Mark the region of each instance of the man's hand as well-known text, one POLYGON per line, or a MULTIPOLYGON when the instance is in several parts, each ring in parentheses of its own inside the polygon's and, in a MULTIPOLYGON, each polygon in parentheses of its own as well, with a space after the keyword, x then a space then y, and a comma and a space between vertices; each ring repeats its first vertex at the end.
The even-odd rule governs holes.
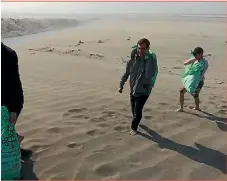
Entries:
POLYGON ((119 93, 122 93, 123 91, 122 87, 121 89, 120 87, 118 90, 119 93))
POLYGON ((208 54, 203 57, 208 57, 212 55, 210 54, 208 54))
POLYGON ((10 122, 12 123, 16 123, 17 119, 17 113, 15 112, 11 112, 10 115, 10 122))

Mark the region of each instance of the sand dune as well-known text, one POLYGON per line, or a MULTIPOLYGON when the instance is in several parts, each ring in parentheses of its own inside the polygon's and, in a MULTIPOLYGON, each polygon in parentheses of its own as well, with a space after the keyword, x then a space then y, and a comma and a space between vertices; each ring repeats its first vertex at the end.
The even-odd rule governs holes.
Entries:
POLYGON ((225 23, 218 23, 190 22, 156 22, 144 20, 134 22, 125 20, 123 27, 116 22, 107 24, 105 28, 100 27, 86 27, 71 31, 67 30, 63 33, 54 35, 23 46, 13 47, 19 52, 21 76, 25 93, 25 106, 22 114, 18 122, 17 129, 25 134, 24 147, 34 151, 32 158, 24 162, 23 175, 27 179, 123 179, 226 179, 226 173, 226 91, 226 65, 225 23), (157 83, 147 103, 144 111, 143 120, 139 129, 141 133, 135 136, 128 135, 131 118, 128 89, 128 84, 126 84, 123 94, 119 95, 117 91, 120 78, 125 69, 125 61, 133 46, 143 35, 150 39, 152 49, 158 55, 159 72, 157 83), (210 66, 207 75, 205 87, 201 93, 201 106, 203 112, 192 111, 193 101, 190 96, 186 94, 185 107, 185 113, 179 113, 173 112, 178 106, 178 90, 181 86, 180 77, 183 70, 182 64, 191 49, 197 46, 203 46, 206 52, 211 52, 213 57, 209 59, 210 66), (180 31, 177 27, 182 27, 180 31))
POLYGON ((1 37, 4 38, 13 37, 31 34, 59 29, 69 28, 70 27, 74 27, 78 25, 79 23, 79 21, 75 19, 40 19, 26 18, 20 19, 6 18, 2 18, 1 21, 1 37))

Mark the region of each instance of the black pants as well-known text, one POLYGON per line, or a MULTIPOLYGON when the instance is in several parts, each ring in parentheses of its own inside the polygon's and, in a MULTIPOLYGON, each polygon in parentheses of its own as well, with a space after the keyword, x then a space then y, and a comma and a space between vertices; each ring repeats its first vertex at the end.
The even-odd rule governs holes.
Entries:
POLYGON ((131 125, 131 129, 135 131, 137 130, 140 122, 142 118, 142 114, 143 108, 149 96, 150 95, 145 95, 137 97, 136 97, 132 95, 130 95, 131 106, 133 118, 131 125))

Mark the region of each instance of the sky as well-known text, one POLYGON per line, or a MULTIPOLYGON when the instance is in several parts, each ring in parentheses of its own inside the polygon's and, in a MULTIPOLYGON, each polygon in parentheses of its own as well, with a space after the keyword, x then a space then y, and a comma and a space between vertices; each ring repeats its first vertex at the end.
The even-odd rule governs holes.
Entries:
POLYGON ((48 13, 48 14, 55 13, 65 14, 82 13, 142 13, 175 13, 186 14, 226 14, 227 10, 227 2, 1 2, 1 7, 2 13, 12 13, 10 12, 19 13, 33 13, 37 14, 48 13))

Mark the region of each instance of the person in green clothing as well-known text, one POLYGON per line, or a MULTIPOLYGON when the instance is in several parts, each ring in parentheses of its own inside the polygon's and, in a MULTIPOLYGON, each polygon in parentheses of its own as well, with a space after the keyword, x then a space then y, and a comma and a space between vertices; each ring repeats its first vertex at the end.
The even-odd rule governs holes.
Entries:
POLYGON ((126 70, 121 79, 119 89, 118 88, 119 93, 122 93, 124 86, 125 83, 128 79, 130 76, 130 96, 131 108, 133 117, 131 125, 131 129, 130 134, 136 134, 140 122, 142 118, 142 116, 143 108, 146 102, 150 95, 155 83, 158 71, 157 60, 156 55, 152 52, 150 50, 150 43, 148 39, 144 38, 139 40, 137 44, 134 48, 131 53, 131 58, 127 64, 126 66, 126 70))
MULTIPOLYGON (((199 104, 200 104, 199 94, 204 85, 205 76, 204 76, 208 68, 208 61, 204 58, 212 55, 208 54, 209 55, 203 55, 204 51, 201 47, 196 47, 192 53, 192 58, 189 59, 184 62, 184 65, 188 66, 189 65, 193 65, 191 66, 198 64, 202 64, 201 68, 197 70, 199 70, 199 72, 194 71, 194 72, 187 68, 185 72, 187 74, 189 70, 190 72, 190 74, 196 73, 200 76, 195 77, 199 79, 198 81, 197 79, 198 84, 195 90, 192 94, 192 97, 193 95, 195 101, 195 105, 194 109, 196 110, 200 110, 199 104)), ((183 112, 184 98, 184 96, 187 91, 187 89, 183 86, 180 90, 180 95, 179 100, 180 104, 180 108, 175 111, 179 112, 183 112)), ((192 69, 194 68, 192 67, 190 68, 192 69)))

